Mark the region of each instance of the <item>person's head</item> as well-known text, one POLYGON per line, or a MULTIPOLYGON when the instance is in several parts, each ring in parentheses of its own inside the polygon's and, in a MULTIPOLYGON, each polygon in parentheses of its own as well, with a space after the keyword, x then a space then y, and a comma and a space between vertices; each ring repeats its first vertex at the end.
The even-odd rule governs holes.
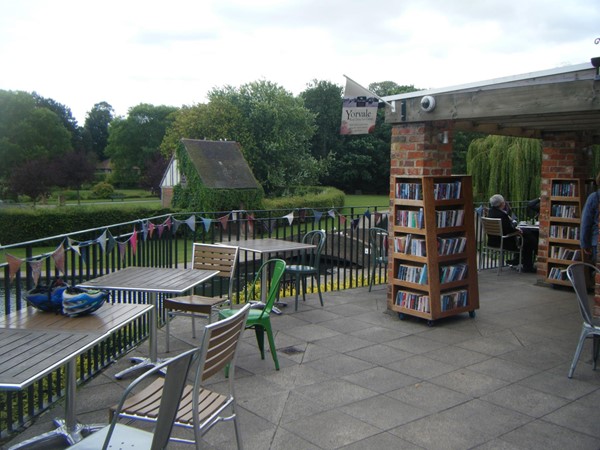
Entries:
POLYGON ((493 207, 501 208, 505 203, 505 201, 503 196, 499 194, 494 194, 489 200, 490 206, 493 207))

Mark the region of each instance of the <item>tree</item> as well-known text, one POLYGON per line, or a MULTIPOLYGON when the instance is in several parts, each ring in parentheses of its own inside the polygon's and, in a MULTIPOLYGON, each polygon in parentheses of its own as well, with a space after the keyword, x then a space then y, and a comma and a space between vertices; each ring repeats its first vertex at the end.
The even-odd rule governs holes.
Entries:
POLYGON ((77 193, 78 204, 80 204, 80 191, 83 185, 94 180, 96 160, 95 155, 81 151, 73 151, 63 155, 62 158, 53 160, 50 166, 55 175, 54 184, 59 187, 75 189, 77 193))
POLYGON ((158 194, 160 191, 160 184, 168 165, 169 162, 159 153, 153 155, 147 163, 145 173, 141 178, 140 182, 140 186, 154 194, 158 194))
POLYGON ((105 150, 106 155, 110 157, 114 168, 113 176, 114 182, 123 185, 137 185, 142 177, 146 175, 147 163, 160 152, 160 145, 167 129, 173 120, 172 114, 177 111, 177 107, 161 106, 156 106, 148 104, 140 104, 130 109, 127 118, 118 118, 113 120, 109 132, 108 144, 105 150))
POLYGON ((84 129, 84 139, 86 142, 86 148, 92 151, 96 156, 99 161, 106 160, 105 149, 108 143, 109 130, 109 126, 114 117, 114 111, 111 105, 106 102, 101 102, 94 105, 92 109, 88 113, 85 120, 84 129))
POLYGON ((30 197, 35 208, 37 202, 50 193, 52 188, 55 184, 55 174, 50 168, 50 160, 44 157, 42 158, 31 159, 26 161, 15 169, 11 174, 9 181, 9 188, 15 196, 20 195, 26 195, 30 197))
POLYGON ((82 129, 78 125, 77 121, 73 116, 70 108, 50 98, 45 98, 33 91, 32 95, 35 101, 37 107, 45 108, 55 113, 71 136, 71 145, 73 149, 83 150, 83 140, 82 129))

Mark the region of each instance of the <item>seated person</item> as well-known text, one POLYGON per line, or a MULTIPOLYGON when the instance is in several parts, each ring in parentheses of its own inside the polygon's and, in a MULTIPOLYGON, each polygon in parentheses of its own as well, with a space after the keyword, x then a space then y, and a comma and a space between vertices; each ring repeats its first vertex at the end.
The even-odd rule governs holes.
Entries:
MULTIPOLYGON (((506 203, 502 195, 496 194, 490 198, 490 207, 487 217, 501 219, 503 236, 515 232, 520 233, 523 239, 523 271, 528 272, 535 273, 536 270, 533 264, 534 259, 537 254, 538 244, 538 236, 536 232, 530 229, 526 229, 520 230, 515 226, 515 222, 507 213, 506 203)), ((504 240, 504 249, 512 251, 518 251, 517 238, 515 236, 504 240)), ((500 247, 500 237, 496 236, 488 236, 488 245, 496 247, 500 247)))

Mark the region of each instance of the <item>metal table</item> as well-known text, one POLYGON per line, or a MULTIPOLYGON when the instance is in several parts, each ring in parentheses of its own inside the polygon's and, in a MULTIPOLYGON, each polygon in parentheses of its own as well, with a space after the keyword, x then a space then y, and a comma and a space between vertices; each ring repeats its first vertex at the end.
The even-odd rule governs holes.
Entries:
MULTIPOLYGON (((157 293, 182 294, 218 274, 218 270, 207 270, 145 267, 129 267, 88 281, 77 285, 82 287, 113 290, 145 292, 149 294, 149 303, 157 306, 157 293)), ((149 335, 149 358, 130 358, 137 364, 115 375, 116 378, 120 378, 134 371, 155 366, 158 362, 156 337, 157 333, 157 318, 156 307, 151 311, 149 335)))
POLYGON ((153 305, 119 304, 106 304, 89 316, 71 318, 58 314, 39 311, 29 308, 12 313, 0 319, 0 389, 15 391, 21 390, 66 364, 66 386, 65 415, 64 419, 54 419, 57 428, 51 431, 22 442, 10 448, 15 450, 62 436, 71 445, 82 439, 82 432, 91 433, 105 425, 85 425, 78 422, 75 416, 76 376, 77 357, 134 320, 154 310, 153 305))
MULTIPOLYGON (((248 251, 259 254, 261 259, 261 265, 266 261, 268 256, 273 253, 280 253, 298 251, 305 251, 317 247, 313 244, 310 244, 286 240, 269 238, 263 239, 233 240, 221 243, 224 245, 238 246, 241 250, 248 251)), ((261 282, 262 286, 267 286, 267 271, 263 271, 261 282)), ((261 289, 261 301, 266 302, 267 289, 261 289)), ((273 308, 273 312, 277 314, 282 314, 277 308, 273 308)), ((276 306, 286 306, 288 305, 279 301, 276 306)))

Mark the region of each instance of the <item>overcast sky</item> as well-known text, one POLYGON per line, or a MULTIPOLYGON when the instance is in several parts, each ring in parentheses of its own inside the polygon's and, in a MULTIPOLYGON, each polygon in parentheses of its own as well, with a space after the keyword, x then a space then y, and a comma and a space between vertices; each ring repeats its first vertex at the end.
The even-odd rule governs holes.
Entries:
POLYGON ((596 0, 288 0, 106 0, 93 2, 85 0, 0 0, 0 89, 32 91, 68 106, 81 126, 93 104, 104 101, 112 105, 117 115, 126 115, 129 108, 141 103, 176 106, 205 102, 207 93, 214 87, 235 86, 262 79, 275 82, 297 96, 313 79, 330 81, 343 87, 345 74, 366 87, 370 83, 388 80, 422 89, 444 87, 588 62, 592 56, 600 56, 600 46, 593 41, 600 36, 600 3, 596 0))

